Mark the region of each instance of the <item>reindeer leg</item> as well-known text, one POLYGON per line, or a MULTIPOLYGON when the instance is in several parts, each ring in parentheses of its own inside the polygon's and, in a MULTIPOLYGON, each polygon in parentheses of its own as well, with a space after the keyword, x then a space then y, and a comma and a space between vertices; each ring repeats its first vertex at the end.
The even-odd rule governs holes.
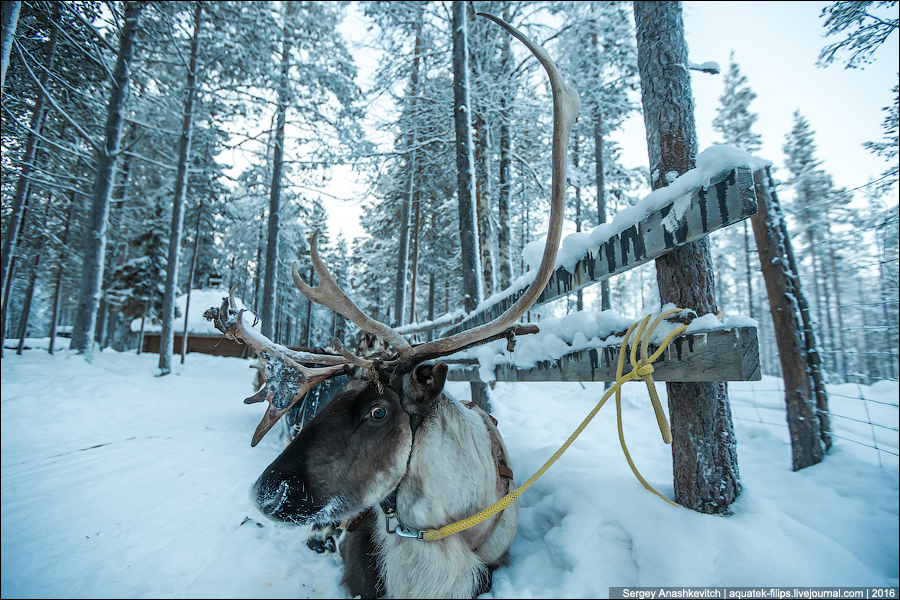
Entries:
POLYGON ((332 523, 327 525, 321 525, 313 524, 306 542, 307 547, 320 554, 327 552, 334 553, 337 549, 337 545, 336 540, 340 535, 339 523, 332 523))
POLYGON ((343 585, 351 597, 372 598, 384 597, 386 591, 377 566, 377 549, 374 534, 374 529, 376 525, 376 516, 374 511, 369 511, 364 515, 357 528, 353 531, 347 531, 341 536, 340 545, 340 553, 343 558, 344 566, 343 585))

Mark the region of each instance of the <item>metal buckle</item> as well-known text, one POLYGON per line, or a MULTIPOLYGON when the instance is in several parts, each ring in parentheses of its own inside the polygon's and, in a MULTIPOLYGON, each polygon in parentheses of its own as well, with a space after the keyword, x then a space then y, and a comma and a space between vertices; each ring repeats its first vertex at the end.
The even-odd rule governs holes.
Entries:
POLYGON ((416 531, 407 528, 402 522, 394 509, 389 509, 384 512, 386 519, 386 530, 388 534, 393 534, 403 538, 423 540, 424 530, 416 531), (391 522, 396 521, 396 526, 391 522))

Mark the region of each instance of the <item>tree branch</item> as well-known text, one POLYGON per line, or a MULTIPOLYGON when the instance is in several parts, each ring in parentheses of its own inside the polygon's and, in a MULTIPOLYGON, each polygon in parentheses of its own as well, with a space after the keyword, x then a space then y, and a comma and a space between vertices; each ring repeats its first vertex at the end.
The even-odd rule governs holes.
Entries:
POLYGON ((95 157, 78 152, 75 148, 65 146, 44 136, 40 133, 35 131, 27 125, 22 124, 14 114, 4 105, 2 105, 2 109, 8 114, 13 121, 14 126, 34 135, 43 142, 78 157, 83 158, 89 161, 94 161, 95 157))
POLYGON ((57 111, 64 117, 84 141, 88 143, 95 151, 100 152, 100 148, 96 142, 78 125, 58 103, 40 82, 31 69, 26 60, 22 49, 18 40, 14 40, 17 52, 30 77, 57 111))

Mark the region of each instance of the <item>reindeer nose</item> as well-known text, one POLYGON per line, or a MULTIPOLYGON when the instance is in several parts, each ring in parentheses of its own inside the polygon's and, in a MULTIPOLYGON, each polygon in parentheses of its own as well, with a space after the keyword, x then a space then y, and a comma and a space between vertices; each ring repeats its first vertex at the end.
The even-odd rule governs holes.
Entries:
POLYGON ((289 492, 289 484, 283 480, 276 489, 269 488, 267 489, 263 486, 257 486, 257 498, 259 506, 266 514, 272 515, 277 513, 285 503, 289 492))

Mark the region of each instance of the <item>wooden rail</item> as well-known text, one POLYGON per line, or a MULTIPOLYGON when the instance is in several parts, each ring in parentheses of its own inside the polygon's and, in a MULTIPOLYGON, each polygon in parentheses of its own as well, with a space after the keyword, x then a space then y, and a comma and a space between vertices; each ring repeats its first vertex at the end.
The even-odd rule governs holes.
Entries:
MULTIPOLYGON (((655 259, 677 247, 700 239, 711 232, 750 217, 758 211, 751 169, 739 167, 731 171, 724 173, 705 190, 695 189, 647 215, 638 222, 587 251, 585 256, 576 263, 573 272, 558 268, 534 306, 539 306, 655 259)), ((444 337, 491 321, 504 312, 524 293, 523 289, 510 294, 488 308, 469 317, 443 332, 444 337)))
MULTIPOLYGON (((676 338, 654 364, 653 378, 658 381, 758 381, 761 377, 757 336, 755 327, 738 327, 686 334, 676 338)), ((620 346, 615 344, 599 348, 576 351, 557 360, 543 361, 530 368, 518 368, 514 365, 498 364, 493 372, 497 381, 614 381, 620 346)), ((451 365, 447 379, 454 381, 479 381, 478 365, 451 365)), ((626 359, 625 375, 631 371, 630 362, 626 359)), ((657 349, 650 344, 651 353, 657 349)))

